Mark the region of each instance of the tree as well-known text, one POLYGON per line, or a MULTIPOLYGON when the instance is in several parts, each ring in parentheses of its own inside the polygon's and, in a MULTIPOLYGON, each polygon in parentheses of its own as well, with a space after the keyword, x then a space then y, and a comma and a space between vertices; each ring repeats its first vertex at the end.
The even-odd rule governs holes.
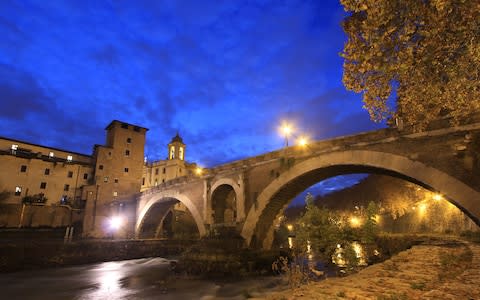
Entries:
POLYGON ((480 110, 480 2, 469 0, 340 0, 348 16, 342 21, 348 40, 341 55, 344 59, 344 69, 343 82, 347 89, 363 94, 364 107, 368 110, 372 120, 379 121, 399 116, 407 124, 415 124, 421 129, 433 120, 446 115, 452 116, 452 122, 456 123, 470 113, 480 110), (387 100, 395 98, 396 107, 387 104, 387 100))

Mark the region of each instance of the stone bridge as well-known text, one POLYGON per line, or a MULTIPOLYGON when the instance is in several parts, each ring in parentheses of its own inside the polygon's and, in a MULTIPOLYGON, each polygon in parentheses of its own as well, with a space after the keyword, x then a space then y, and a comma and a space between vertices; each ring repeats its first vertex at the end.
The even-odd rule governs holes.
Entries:
POLYGON ((234 226, 250 247, 270 248, 273 238, 273 222, 283 211, 292 199, 307 188, 327 178, 343 174, 362 173, 377 173, 395 176, 420 185, 432 191, 438 192, 469 216, 476 224, 480 224, 480 118, 452 128, 439 126, 415 134, 413 130, 391 128, 315 142, 306 147, 294 146, 242 160, 236 161, 208 169, 200 176, 181 177, 146 191, 139 195, 137 209, 136 234, 137 238, 155 238, 163 219, 174 203, 181 202, 188 208, 195 221, 201 236, 205 235, 211 228, 219 225, 226 226, 234 226))

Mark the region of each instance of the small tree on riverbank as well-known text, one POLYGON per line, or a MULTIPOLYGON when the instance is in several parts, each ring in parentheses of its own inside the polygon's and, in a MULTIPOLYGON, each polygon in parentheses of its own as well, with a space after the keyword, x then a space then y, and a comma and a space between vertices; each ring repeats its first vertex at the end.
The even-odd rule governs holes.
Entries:
POLYGON ((316 206, 312 195, 308 194, 306 198, 306 212, 297 220, 295 250, 297 254, 304 253, 309 249, 325 262, 331 262, 332 257, 340 246, 343 250, 343 256, 347 266, 356 266, 358 263, 358 256, 353 247, 353 242, 357 241, 363 244, 373 244, 379 232, 376 220, 379 208, 374 202, 370 202, 362 217, 360 216, 364 221, 361 226, 357 227, 352 226, 347 216, 316 206))

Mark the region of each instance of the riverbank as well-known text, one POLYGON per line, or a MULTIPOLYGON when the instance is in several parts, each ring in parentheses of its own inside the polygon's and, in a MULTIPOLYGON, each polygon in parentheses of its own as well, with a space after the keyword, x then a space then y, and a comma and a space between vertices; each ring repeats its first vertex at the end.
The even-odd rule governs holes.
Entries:
POLYGON ((293 290, 287 290, 266 295, 257 295, 259 299, 279 300, 302 299, 420 299, 478 299, 480 292, 480 244, 469 242, 455 238, 437 238, 426 238, 422 244, 414 246, 410 249, 402 252, 383 262, 368 267, 347 277, 328 278, 322 281, 308 284, 293 290))

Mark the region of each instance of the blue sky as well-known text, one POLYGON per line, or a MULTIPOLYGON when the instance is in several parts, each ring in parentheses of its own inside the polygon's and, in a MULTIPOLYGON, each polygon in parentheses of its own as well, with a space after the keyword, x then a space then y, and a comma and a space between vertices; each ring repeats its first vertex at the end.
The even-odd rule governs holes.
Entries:
POLYGON ((187 145, 186 159, 208 167, 281 148, 284 142, 277 129, 284 119, 294 123, 298 133, 307 134, 313 139, 322 139, 376 129, 381 126, 370 121, 367 112, 362 109, 361 95, 346 91, 342 83, 342 60, 339 55, 346 39, 340 25, 345 13, 337 0, 311 1, 156 1, 56 1, 2 0, 0 4, 0 135, 89 154, 94 144, 103 144, 105 139, 104 128, 113 118, 150 128, 147 137, 146 154, 150 160, 166 158, 166 145, 178 130, 187 145))

